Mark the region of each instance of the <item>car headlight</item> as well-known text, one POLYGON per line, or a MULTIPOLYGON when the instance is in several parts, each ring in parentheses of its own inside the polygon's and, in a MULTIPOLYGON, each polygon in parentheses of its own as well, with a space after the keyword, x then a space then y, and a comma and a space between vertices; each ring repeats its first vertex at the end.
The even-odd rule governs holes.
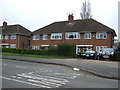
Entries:
POLYGON ((87 54, 82 54, 84 56, 87 54))
POLYGON ((111 54, 114 54, 112 51, 111 54))
POLYGON ((89 54, 92 56, 94 56, 94 54, 89 54))

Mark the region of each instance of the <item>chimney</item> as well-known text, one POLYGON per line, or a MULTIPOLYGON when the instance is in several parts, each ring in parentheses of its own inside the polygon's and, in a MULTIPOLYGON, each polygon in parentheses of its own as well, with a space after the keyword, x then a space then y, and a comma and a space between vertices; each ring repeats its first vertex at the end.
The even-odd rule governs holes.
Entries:
POLYGON ((4 21, 3 24, 3 28, 4 30, 7 26, 7 22, 4 21))
POLYGON ((71 23, 74 21, 74 17, 73 14, 69 14, 68 17, 68 22, 71 23))

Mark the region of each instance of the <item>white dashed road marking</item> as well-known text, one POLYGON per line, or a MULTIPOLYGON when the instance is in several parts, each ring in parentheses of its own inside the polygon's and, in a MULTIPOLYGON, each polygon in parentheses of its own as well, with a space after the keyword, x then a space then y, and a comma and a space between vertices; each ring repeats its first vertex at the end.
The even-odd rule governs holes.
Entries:
POLYGON ((0 77, 1 78, 8 80, 10 80, 22 83, 28 84, 40 87, 47 88, 52 88, 47 86, 36 84, 28 82, 15 79, 4 77, 0 77))
POLYGON ((82 74, 72 73, 63 73, 65 74, 61 73, 54 73, 46 72, 48 73, 42 72, 30 72, 26 73, 21 73, 16 75, 10 76, 12 78, 3 77, 1 78, 14 81, 28 84, 41 87, 46 88, 56 88, 60 87, 69 82, 68 79, 74 79, 78 76, 82 74))

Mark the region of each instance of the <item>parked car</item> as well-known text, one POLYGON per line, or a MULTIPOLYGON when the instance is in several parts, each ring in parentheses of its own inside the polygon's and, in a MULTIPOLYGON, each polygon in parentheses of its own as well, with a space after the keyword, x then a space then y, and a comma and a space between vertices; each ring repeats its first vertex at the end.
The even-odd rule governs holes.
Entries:
POLYGON ((106 48, 102 49, 102 51, 100 53, 100 59, 108 59, 113 60, 114 57, 115 59, 115 50, 112 48, 106 48))
POLYGON ((83 58, 96 59, 97 53, 96 51, 92 50, 88 50, 88 51, 80 53, 79 54, 80 57, 83 58))

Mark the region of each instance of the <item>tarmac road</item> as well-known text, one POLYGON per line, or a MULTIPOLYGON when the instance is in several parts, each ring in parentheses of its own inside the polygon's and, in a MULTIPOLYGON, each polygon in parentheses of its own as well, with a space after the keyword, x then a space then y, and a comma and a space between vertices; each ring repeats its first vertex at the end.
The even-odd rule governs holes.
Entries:
POLYGON ((57 65, 47 64, 37 63, 29 62, 19 61, 4 59, 2 61, 2 76, 0 76, 1 79, 2 77, 2 87, 5 88, 118 88, 118 80, 115 80, 102 78, 95 76, 90 75, 76 70, 76 71, 71 68, 63 66, 57 65))

